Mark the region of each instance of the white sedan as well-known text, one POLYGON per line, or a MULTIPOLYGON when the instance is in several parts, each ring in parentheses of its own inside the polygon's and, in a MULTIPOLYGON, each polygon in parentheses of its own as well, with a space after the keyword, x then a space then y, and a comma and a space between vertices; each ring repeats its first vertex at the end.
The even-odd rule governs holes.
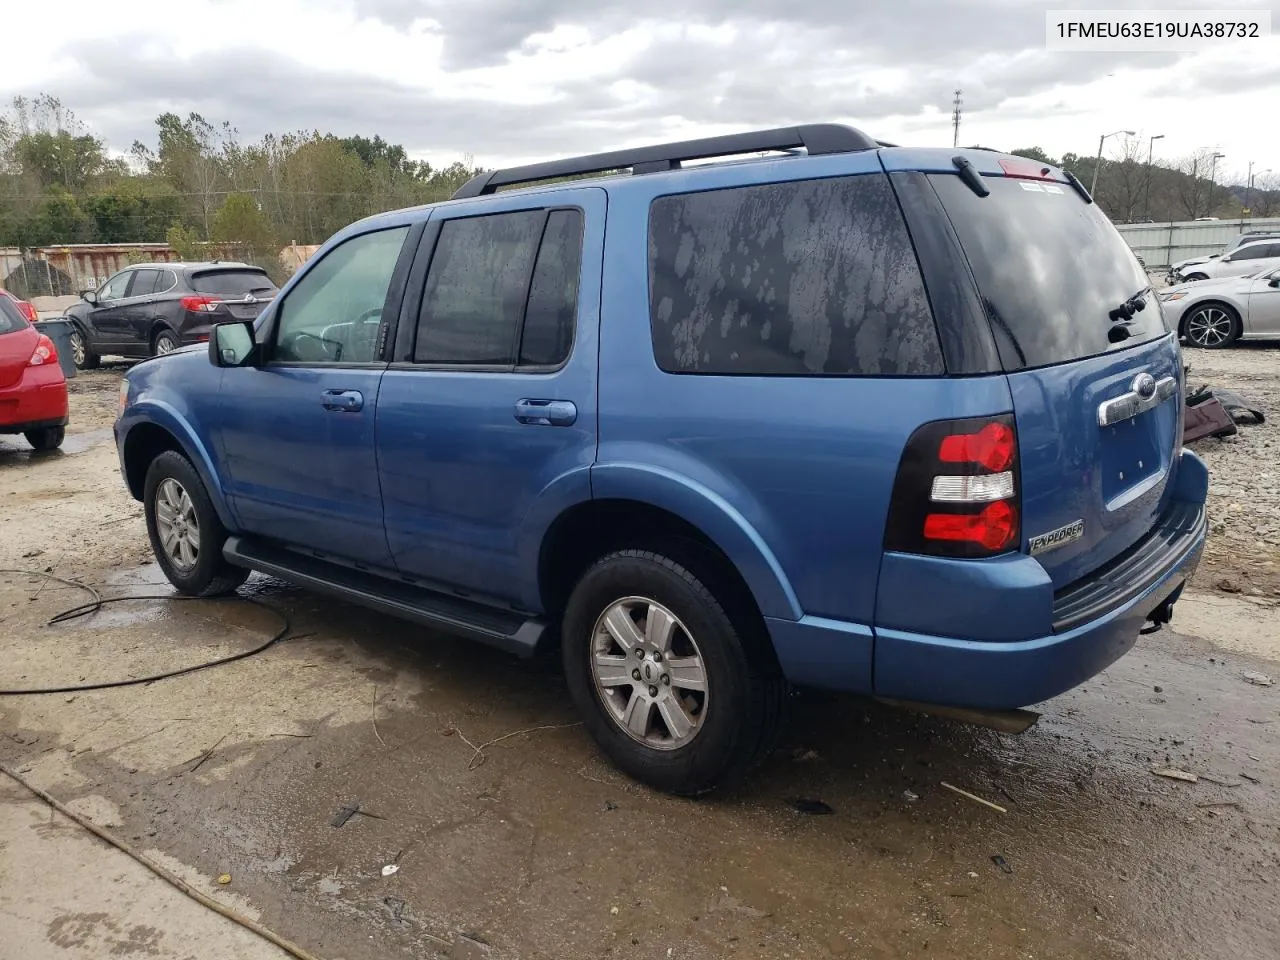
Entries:
POLYGON ((1161 290, 1158 294, 1165 316, 1189 345, 1208 348, 1223 348, 1242 338, 1280 338, 1280 270, 1273 264, 1269 269, 1246 276, 1189 282, 1161 290))

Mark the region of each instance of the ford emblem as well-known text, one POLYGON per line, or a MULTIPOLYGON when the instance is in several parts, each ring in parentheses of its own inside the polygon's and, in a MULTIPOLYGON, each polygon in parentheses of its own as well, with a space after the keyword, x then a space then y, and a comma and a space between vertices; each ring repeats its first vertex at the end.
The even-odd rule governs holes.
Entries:
POLYGON ((1151 374, 1143 372, 1136 376, 1131 386, 1131 390, 1144 400, 1149 400, 1155 396, 1157 386, 1155 378, 1151 374))

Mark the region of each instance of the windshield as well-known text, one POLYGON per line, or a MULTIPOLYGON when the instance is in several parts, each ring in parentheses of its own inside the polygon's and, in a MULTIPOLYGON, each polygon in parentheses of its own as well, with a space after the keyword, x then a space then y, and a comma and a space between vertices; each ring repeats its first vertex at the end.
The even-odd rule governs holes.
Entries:
POLYGON ((1002 177, 984 177, 990 196, 979 197, 955 175, 939 174, 930 177, 963 244, 989 316, 1006 370, 1013 370, 1067 362, 1145 343, 1167 333, 1158 299, 1149 294, 1149 279, 1118 232, 1095 204, 1086 203, 1069 185, 1002 177), (1129 318, 1112 319, 1125 303, 1144 306, 1129 318))
POLYGON ((199 293, 241 298, 248 294, 260 297, 271 297, 277 292, 277 288, 267 275, 262 271, 241 269, 237 270, 206 271, 192 275, 192 288, 199 293))

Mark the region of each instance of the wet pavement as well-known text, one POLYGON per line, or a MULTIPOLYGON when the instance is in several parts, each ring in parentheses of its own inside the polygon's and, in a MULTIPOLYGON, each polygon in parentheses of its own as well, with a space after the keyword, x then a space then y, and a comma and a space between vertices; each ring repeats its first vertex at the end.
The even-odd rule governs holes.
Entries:
MULTIPOLYGON (((1268 958, 1280 956, 1280 686, 1254 686, 1244 673, 1280 674, 1277 664, 1167 632, 1143 639, 1138 649, 1083 688, 1044 704, 1041 724, 1019 737, 901 712, 855 697, 797 694, 785 745, 746 786, 695 802, 656 794, 617 775, 575 723, 562 680, 548 664, 531 664, 256 577, 248 592, 282 609, 300 634, 256 658, 143 688, 0 700, 0 761, 20 768, 62 799, 108 806, 124 839, 185 865, 195 877, 234 876, 228 891, 250 903, 267 925, 323 957, 701 957, 1268 958), (1154 776, 1164 766, 1198 775, 1195 784, 1154 776), (944 781, 1005 808, 1004 814, 944 788, 944 781), (543 728, 486 746, 479 764, 473 747, 527 728, 543 728), (334 815, 353 803, 365 810, 335 828, 334 815)), ((247 648, 276 629, 271 614, 246 604, 140 602, 54 629, 39 624, 80 597, 60 587, 0 576, 0 685, 48 685, 153 672, 247 648)), ((159 590, 150 566, 115 573, 105 592, 159 590)))

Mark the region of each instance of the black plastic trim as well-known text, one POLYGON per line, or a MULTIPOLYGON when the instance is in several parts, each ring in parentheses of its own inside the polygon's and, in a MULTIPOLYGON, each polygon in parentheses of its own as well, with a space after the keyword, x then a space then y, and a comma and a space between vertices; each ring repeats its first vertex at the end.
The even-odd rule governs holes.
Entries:
POLYGON ((224 558, 232 564, 272 575, 298 585, 452 634, 481 642, 525 658, 533 656, 545 629, 543 621, 466 599, 447 595, 370 573, 356 570, 247 537, 232 536, 223 547, 224 558))
POLYGON ((1207 516, 1202 504, 1175 502, 1148 535, 1107 564, 1054 593, 1053 632, 1059 633, 1103 616, 1127 603, 1144 592, 1185 561, 1199 545, 1207 524, 1207 516))
POLYGON ((675 169, 684 161, 804 147, 809 155, 839 154, 877 149, 880 145, 860 130, 839 124, 815 124, 756 131, 607 152, 490 171, 477 175, 453 193, 453 200, 493 194, 501 187, 566 177, 631 169, 636 174, 675 169))

